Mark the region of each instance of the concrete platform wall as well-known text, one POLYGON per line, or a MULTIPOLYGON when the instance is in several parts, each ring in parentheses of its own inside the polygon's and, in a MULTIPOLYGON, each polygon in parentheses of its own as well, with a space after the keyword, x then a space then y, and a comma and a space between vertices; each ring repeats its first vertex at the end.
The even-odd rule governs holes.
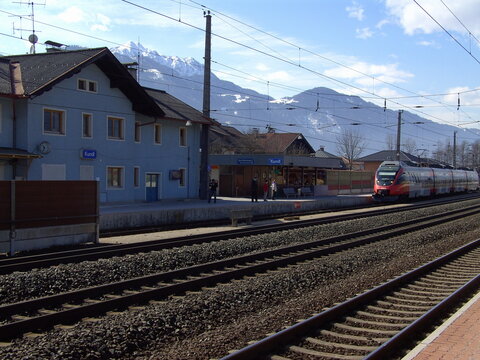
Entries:
POLYGON ((253 216, 276 215, 298 213, 304 211, 310 211, 341 208, 346 207, 363 206, 372 202, 370 196, 337 196, 309 200, 297 201, 293 200, 289 201, 273 201, 253 203, 247 201, 230 204, 221 205, 218 203, 214 205, 208 204, 198 204, 190 206, 186 204, 181 208, 153 208, 146 210, 136 210, 117 212, 102 213, 100 217, 100 231, 115 230, 149 226, 160 226, 174 224, 180 224, 198 222, 207 222, 211 220, 219 220, 230 219, 230 212, 234 209, 251 209, 253 216))

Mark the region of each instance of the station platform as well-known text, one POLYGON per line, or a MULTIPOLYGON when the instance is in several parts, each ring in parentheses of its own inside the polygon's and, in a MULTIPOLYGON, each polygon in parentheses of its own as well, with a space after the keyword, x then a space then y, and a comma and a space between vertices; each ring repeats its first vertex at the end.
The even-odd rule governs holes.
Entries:
POLYGON ((401 360, 480 360, 480 291, 442 325, 438 328, 401 360))
POLYGON ((155 227, 183 225, 205 223, 214 221, 229 220, 232 210, 247 209, 251 211, 253 217, 262 218, 280 215, 360 206, 364 206, 372 203, 371 194, 325 196, 310 198, 297 198, 269 200, 258 199, 258 202, 252 202, 250 198, 217 197, 216 203, 198 199, 176 200, 163 200, 150 203, 106 204, 100 206, 100 232, 145 227, 155 227))

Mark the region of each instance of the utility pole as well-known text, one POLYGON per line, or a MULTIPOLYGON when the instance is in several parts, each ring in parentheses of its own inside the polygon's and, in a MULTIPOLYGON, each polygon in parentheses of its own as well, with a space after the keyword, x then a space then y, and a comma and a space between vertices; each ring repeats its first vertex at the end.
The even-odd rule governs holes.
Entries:
MULTIPOLYGON (((204 12, 206 20, 205 47, 204 70, 203 104, 203 114, 206 118, 210 119, 210 90, 211 68, 211 18, 210 11, 204 12)), ((200 184, 199 195, 200 199, 207 199, 208 169, 208 160, 209 132, 210 124, 201 124, 201 130, 200 147, 201 151, 200 168, 200 184)))
POLYGON ((457 131, 454 131, 453 148, 453 168, 456 169, 456 139, 457 131))
POLYGON ((403 110, 399 110, 398 113, 398 118, 397 133, 397 137, 396 160, 399 161, 400 161, 400 154, 401 130, 401 118, 403 110))

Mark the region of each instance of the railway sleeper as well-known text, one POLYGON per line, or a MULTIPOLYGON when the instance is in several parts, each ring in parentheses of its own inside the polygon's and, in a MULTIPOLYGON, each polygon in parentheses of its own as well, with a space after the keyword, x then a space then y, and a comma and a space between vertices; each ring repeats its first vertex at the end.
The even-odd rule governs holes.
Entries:
POLYGON ((374 321, 365 320, 355 317, 347 317, 346 320, 351 323, 365 325, 378 327, 393 328, 400 330, 409 325, 409 322, 405 323, 390 323, 386 322, 374 321))
POLYGON ((386 301, 380 300, 379 299, 376 303, 383 306, 388 307, 398 308, 405 309, 410 309, 416 311, 421 311, 425 312, 431 308, 431 306, 417 305, 410 305, 394 303, 386 301))
POLYGON ((309 343, 322 346, 339 348, 347 350, 359 351, 367 353, 371 352, 377 348, 377 346, 368 346, 356 345, 340 343, 335 342, 331 342, 323 340, 316 338, 308 337, 304 340, 309 343))
POLYGON ((374 335, 387 335, 392 336, 398 333, 398 331, 392 330, 374 329, 359 327, 349 325, 342 323, 335 323, 332 328, 337 328, 346 331, 352 332, 356 334, 361 333, 366 333, 374 335))
POLYGON ((436 305, 439 301, 427 301, 416 299, 405 299, 400 297, 394 296, 385 296, 385 300, 390 300, 391 302, 408 303, 414 305, 418 304, 419 305, 432 306, 436 305))
POLYGON ((409 285, 409 286, 424 290, 424 291, 428 290, 433 291, 437 291, 446 292, 450 293, 457 288, 459 287, 455 286, 451 286, 444 285, 446 286, 440 286, 439 284, 435 284, 429 283, 422 281, 415 281, 415 282, 409 285))
POLYGON ((425 277, 426 281, 434 283, 443 284, 449 284, 461 287, 464 283, 468 282, 459 279, 455 279, 447 276, 445 277, 435 277, 431 275, 426 275, 425 277))
POLYGON ((467 266, 466 264, 447 264, 442 267, 442 269, 446 269, 444 270, 449 271, 459 274, 463 273, 464 274, 471 274, 477 272, 478 272, 478 264, 476 265, 467 266))
POLYGON ((333 359, 338 360, 359 360, 363 359, 364 356, 352 355, 348 355, 334 354, 308 349, 302 347, 296 346, 291 346, 290 345, 289 350, 295 353, 298 353, 306 355, 310 355, 318 357, 324 357, 333 359))
POLYGON ((422 311, 412 311, 396 309, 386 308, 376 306, 372 305, 368 305, 370 306, 367 306, 367 309, 380 312, 385 312, 391 314, 398 314, 408 316, 421 316, 426 312, 422 311))
POLYGON ((426 288, 422 286, 411 284, 408 285, 408 286, 403 289, 402 290, 402 291, 406 291, 411 290, 409 291, 414 291, 421 294, 426 294, 442 296, 446 297, 450 295, 452 292, 451 290, 446 290, 435 288, 426 288))
POLYGON ((444 296, 433 294, 429 292, 422 292, 409 289, 405 288, 398 292, 393 292, 392 295, 400 297, 413 298, 423 299, 422 300, 426 299, 434 301, 439 301, 443 300, 446 296, 449 296, 447 294, 444 296))
POLYGON ((344 340, 355 342, 364 342, 368 344, 375 344, 380 345, 390 339, 387 337, 379 337, 363 336, 347 334, 337 332, 330 330, 322 330, 321 329, 320 334, 327 337, 331 337, 344 340))
POLYGON ((417 317, 396 316, 389 315, 385 315, 379 314, 363 311, 357 311, 357 315, 363 316, 369 318, 375 318, 379 319, 397 321, 401 322, 406 321, 412 322, 419 318, 417 317))
POLYGON ((466 280, 470 279, 477 274, 478 274, 478 271, 475 271, 461 272, 453 274, 449 271, 444 270, 440 271, 441 270, 434 272, 440 276, 449 276, 460 279, 466 279, 466 280))

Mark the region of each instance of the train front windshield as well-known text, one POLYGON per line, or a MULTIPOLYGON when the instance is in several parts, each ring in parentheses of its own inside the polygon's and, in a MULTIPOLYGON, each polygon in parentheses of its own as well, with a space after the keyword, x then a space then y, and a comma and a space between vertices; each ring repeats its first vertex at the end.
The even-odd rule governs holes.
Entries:
POLYGON ((377 185, 384 186, 392 185, 394 181, 396 175, 400 167, 399 166, 393 167, 394 166, 389 166, 387 167, 381 167, 377 170, 376 179, 377 185))

